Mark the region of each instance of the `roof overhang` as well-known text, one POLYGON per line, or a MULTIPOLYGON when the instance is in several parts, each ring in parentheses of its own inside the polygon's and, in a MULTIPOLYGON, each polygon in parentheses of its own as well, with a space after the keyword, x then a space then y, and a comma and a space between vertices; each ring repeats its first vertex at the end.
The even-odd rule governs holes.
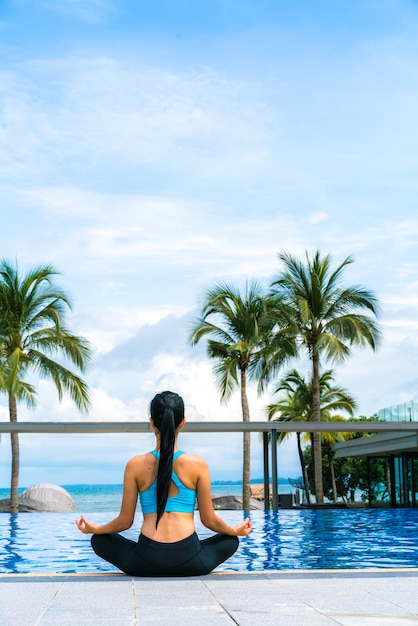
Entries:
POLYGON ((332 448, 338 458, 342 458, 356 456, 385 456, 398 455, 407 452, 418 452, 418 433, 402 432, 395 432, 391 433, 383 433, 350 440, 333 445, 332 448))

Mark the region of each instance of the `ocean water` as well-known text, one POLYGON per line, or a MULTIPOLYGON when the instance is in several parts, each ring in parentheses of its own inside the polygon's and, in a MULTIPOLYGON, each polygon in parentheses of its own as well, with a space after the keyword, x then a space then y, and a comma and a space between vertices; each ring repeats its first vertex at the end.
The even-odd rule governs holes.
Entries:
MULTIPOLYGON (((74 484, 76 485, 61 485, 72 497, 78 511, 82 513, 97 512, 114 512, 119 511, 122 497, 123 484, 98 485, 74 484)), ((226 482, 218 483, 216 482, 212 484, 212 495, 241 495, 242 491, 242 484, 235 482, 226 482)), ((296 490, 288 483, 280 483, 279 488, 280 493, 292 493, 296 490)), ((0 499, 9 497, 9 489, 0 489, 0 499)), ((23 492, 25 488, 20 488, 19 493, 23 492)))
MULTIPOLYGON (((123 489, 123 485, 63 485, 63 488, 67 490, 72 497, 79 512, 93 512, 118 511, 121 503, 123 489)), ((213 495, 222 495, 226 494, 237 495, 241 493, 242 489, 241 485, 232 483, 230 484, 212 485, 212 491, 213 495)))

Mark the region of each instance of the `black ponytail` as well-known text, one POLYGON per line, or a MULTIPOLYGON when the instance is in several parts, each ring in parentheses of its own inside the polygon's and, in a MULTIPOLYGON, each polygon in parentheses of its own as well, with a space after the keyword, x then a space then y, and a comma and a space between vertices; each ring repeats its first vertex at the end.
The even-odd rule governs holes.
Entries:
POLYGON ((157 511, 156 528, 163 514, 168 497, 171 481, 176 430, 184 418, 184 403, 181 397, 177 394, 169 391, 165 391, 156 395, 151 402, 150 408, 152 420, 160 435, 160 458, 157 477, 157 511))

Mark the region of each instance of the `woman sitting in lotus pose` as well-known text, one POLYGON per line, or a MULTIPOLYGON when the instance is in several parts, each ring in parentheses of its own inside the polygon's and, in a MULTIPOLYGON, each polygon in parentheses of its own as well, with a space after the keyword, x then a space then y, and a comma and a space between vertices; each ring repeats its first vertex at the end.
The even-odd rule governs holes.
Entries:
POLYGON ((87 534, 92 534, 91 543, 96 554, 114 565, 127 574, 135 576, 197 576, 207 574, 235 553, 239 545, 238 536, 246 536, 252 531, 252 525, 248 518, 232 528, 213 511, 209 470, 205 461, 200 457, 183 452, 177 448, 177 436, 185 422, 183 400, 178 394, 166 391, 155 396, 151 403, 151 416, 150 423, 156 437, 155 450, 132 458, 126 465, 121 509, 119 515, 112 521, 103 525, 98 525, 87 520, 83 515, 76 523, 80 531, 87 534), (118 534, 132 526, 136 509, 138 493, 143 514, 143 522, 137 543, 118 534), (218 534, 200 541, 195 531, 194 518, 196 496, 201 523, 218 534))

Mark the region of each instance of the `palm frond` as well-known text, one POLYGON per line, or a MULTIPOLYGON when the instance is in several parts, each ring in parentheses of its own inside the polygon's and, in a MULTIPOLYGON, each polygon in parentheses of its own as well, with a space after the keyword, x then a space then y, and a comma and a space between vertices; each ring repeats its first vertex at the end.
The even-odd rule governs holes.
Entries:
POLYGON ((61 401, 64 391, 67 392, 78 408, 82 412, 87 412, 90 405, 89 390, 85 382, 79 377, 67 368, 53 360, 48 358, 45 354, 32 350, 31 357, 33 365, 37 370, 42 378, 51 379, 54 383, 61 401))
POLYGON ((32 269, 21 277, 17 265, 13 267, 9 262, 3 259, 0 263, 0 359, 4 367, 3 380, 5 389, 9 395, 30 405, 35 401, 35 389, 23 378, 30 369, 38 369, 41 375, 46 377, 50 376, 55 383, 60 400, 64 391, 68 392, 80 410, 88 410, 88 389, 86 384, 75 374, 52 358, 57 356, 66 358, 82 372, 91 359, 91 349, 88 341, 84 338, 69 333, 65 326, 65 313, 71 306, 71 302, 66 293, 55 284, 54 279, 58 272, 50 265, 42 265, 32 269))
POLYGON ((207 292, 200 317, 196 321, 191 329, 190 340, 193 346, 206 336, 208 356, 218 362, 214 367, 218 386, 223 400, 229 397, 233 388, 239 384, 238 371, 248 373, 250 380, 258 379, 260 392, 269 377, 276 372, 287 357, 291 346, 294 354, 296 351, 292 335, 288 333, 288 337, 279 334, 279 299, 268 293, 256 282, 247 283, 243 292, 234 286, 223 283, 216 285, 207 292))

